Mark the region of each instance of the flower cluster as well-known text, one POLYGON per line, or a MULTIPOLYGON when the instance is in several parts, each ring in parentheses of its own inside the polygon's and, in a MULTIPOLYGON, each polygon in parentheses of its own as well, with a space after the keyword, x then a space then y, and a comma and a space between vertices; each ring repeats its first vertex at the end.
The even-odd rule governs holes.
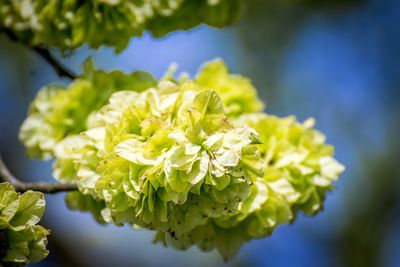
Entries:
POLYGON ((202 89, 191 82, 179 86, 171 82, 163 81, 155 88, 151 88, 141 93, 130 91, 123 91, 112 94, 109 103, 88 118, 88 130, 78 135, 71 135, 56 145, 55 150, 57 173, 61 174, 74 172, 81 192, 103 200, 107 206, 102 212, 104 220, 118 224, 127 223, 176 234, 187 233, 197 226, 204 224, 211 218, 224 216, 237 211, 240 203, 248 197, 253 180, 262 174, 262 163, 256 148, 259 139, 255 131, 247 127, 233 127, 224 112, 222 101, 215 91, 202 89))
POLYGON ((29 191, 19 195, 9 183, 0 183, 0 266, 23 266, 29 263, 34 263, 40 261, 49 254, 46 248, 48 231, 41 226, 37 225, 43 214, 45 207, 45 200, 41 193, 29 191))
POLYGON ((77 48, 86 43, 91 47, 97 48, 103 45, 115 47, 117 51, 123 50, 128 44, 131 36, 141 36, 146 29, 155 36, 162 36, 170 32, 181 29, 185 30, 203 23, 213 26, 222 27, 231 24, 237 19, 240 8, 241 0, 168 0, 164 1, 154 0, 139 1, 121 0, 86 0, 82 1, 74 0, 56 0, 52 1, 42 0, 0 0, 0 26, 10 30, 21 40, 33 45, 46 44, 60 48, 64 50, 77 48))
POLYGON ((236 121, 236 125, 245 125, 254 129, 259 133, 262 143, 258 147, 265 163, 265 171, 264 178, 273 191, 280 193, 285 197, 285 201, 290 204, 294 211, 300 210, 308 215, 313 215, 321 209, 324 198, 326 192, 332 188, 332 184, 339 176, 344 171, 344 167, 333 158, 334 148, 325 144, 325 136, 320 132, 314 129, 314 119, 309 119, 303 123, 298 123, 293 116, 282 118, 261 113, 243 115, 236 121))
POLYGON ((280 118, 262 113, 245 114, 234 120, 234 125, 242 127, 252 127, 259 135, 261 142, 257 147, 264 163, 264 174, 256 179, 252 186, 250 195, 241 205, 236 213, 210 220, 206 225, 199 226, 190 233, 176 238, 161 232, 157 233, 156 240, 166 245, 170 244, 176 247, 185 249, 195 244, 204 250, 217 249, 227 259, 233 256, 242 245, 249 240, 269 236, 278 225, 285 224, 293 221, 299 210, 308 215, 313 215, 322 209, 323 200, 326 192, 332 189, 332 184, 344 169, 332 156, 334 147, 324 144, 325 138, 321 133, 313 129, 314 121, 310 119, 303 123, 297 123, 294 117, 280 118))
POLYGON ((58 93, 48 94, 44 88, 33 103, 41 103, 41 110, 34 104, 30 115, 21 128, 21 137, 33 155, 55 156, 54 177, 64 181, 76 181, 80 191, 67 195, 67 202, 70 208, 91 211, 98 221, 119 225, 128 224, 157 231, 155 241, 182 249, 195 245, 204 250, 217 249, 226 258, 233 256, 243 243, 255 238, 260 238, 270 235, 278 225, 291 222, 299 211, 312 215, 321 210, 326 191, 332 190, 332 184, 344 169, 333 157, 333 148, 325 143, 324 136, 313 128, 312 119, 300 124, 292 117, 280 118, 262 113, 263 105, 250 81, 242 76, 230 74, 224 62, 217 60, 205 65, 193 80, 183 76, 178 80, 173 79, 171 72, 157 83, 149 74, 131 75, 118 73, 120 82, 116 82, 115 73, 106 74, 87 67, 85 73, 90 73, 58 93), (96 81, 98 75, 112 87, 96 81), (89 86, 80 86, 77 90, 77 83, 87 83, 89 86))

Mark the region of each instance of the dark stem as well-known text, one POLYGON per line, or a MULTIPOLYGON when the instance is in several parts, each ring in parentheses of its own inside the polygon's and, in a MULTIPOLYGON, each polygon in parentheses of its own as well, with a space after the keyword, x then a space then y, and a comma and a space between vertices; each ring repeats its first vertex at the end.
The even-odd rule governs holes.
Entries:
POLYGON ((41 47, 35 46, 37 47, 32 47, 33 50, 43 58, 52 66, 54 70, 60 77, 64 77, 68 78, 72 80, 76 78, 78 76, 72 72, 72 71, 68 69, 55 59, 48 50, 48 49, 41 47))
POLYGON ((16 191, 20 192, 24 192, 29 190, 38 191, 44 193, 52 194, 60 192, 74 191, 78 190, 76 183, 47 183, 43 182, 31 183, 26 183, 21 181, 14 176, 7 167, 4 162, 0 155, 0 177, 6 182, 8 182, 13 185, 16 191))
MULTIPOLYGON (((57 61, 57 59, 50 53, 48 49, 43 46, 27 46, 30 48, 34 51, 44 59, 52 66, 54 70, 60 77, 64 77, 68 78, 72 80, 78 77, 77 76, 77 75, 57 61)), ((15 42, 20 42, 18 38, 11 30, 4 28, 0 30, 11 40, 15 42)))
MULTIPOLYGON (((30 190, 38 191, 51 194, 61 192, 71 191, 75 191, 78 189, 76 183, 46 183, 42 182, 34 183, 26 183, 21 181, 14 176, 9 170, 5 164, 0 155, 0 176, 4 181, 8 182, 13 185, 16 191, 20 192, 24 192, 30 190)), ((78 76, 65 67, 54 58, 49 51, 45 47, 37 46, 28 46, 33 50, 49 63, 60 77, 65 77, 70 79, 74 79, 78 76)), ((0 33, 3 32, 11 40, 15 42, 20 42, 17 36, 13 32, 5 28, 0 29, 0 33)))

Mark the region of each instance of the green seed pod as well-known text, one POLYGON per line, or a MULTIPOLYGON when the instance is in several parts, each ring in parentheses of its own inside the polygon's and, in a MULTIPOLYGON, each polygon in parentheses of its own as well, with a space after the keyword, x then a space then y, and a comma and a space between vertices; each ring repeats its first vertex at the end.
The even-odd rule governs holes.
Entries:
POLYGON ((156 234, 155 241, 182 249, 195 245, 204 250, 217 249, 225 259, 231 258, 244 243, 252 239, 260 238, 271 235, 276 226, 292 222, 300 210, 308 215, 314 215, 322 209, 325 194, 333 188, 332 184, 344 170, 344 167, 333 158, 333 147, 325 144, 325 136, 312 128, 315 122, 311 119, 303 123, 297 123, 294 117, 281 118, 260 113, 246 114, 234 120, 234 124, 238 127, 252 127, 259 135, 261 143, 257 147, 264 161, 264 176, 260 177, 252 184, 250 196, 242 202, 238 210, 234 213, 209 220, 206 224, 198 227, 189 232, 183 233, 179 236, 160 231, 156 234))
POLYGON ((55 156, 54 177, 66 181, 76 181, 80 192, 69 194, 66 200, 71 209, 90 211, 98 221, 121 225, 128 224, 158 231, 154 240, 183 250, 195 245, 204 250, 216 249, 227 259, 233 256, 243 243, 272 234, 277 226, 292 222, 299 211, 312 216, 322 209, 325 193, 333 188, 332 184, 345 168, 333 158, 333 147, 325 144, 325 137, 313 128, 313 120, 298 124, 294 117, 282 118, 260 113, 264 106, 250 81, 244 77, 230 74, 222 61, 216 60, 205 65, 193 81, 183 76, 176 81, 173 77, 173 67, 158 83, 148 74, 140 72, 130 75, 117 72, 108 73, 96 71, 86 65, 84 77, 76 81, 60 93, 50 93, 45 89, 39 93, 32 107, 32 111, 21 129, 21 136, 32 155, 55 156))
POLYGON ((40 261, 49 254, 46 248, 49 231, 37 224, 43 215, 45 207, 45 202, 43 194, 38 192, 28 191, 20 196, 9 183, 0 183, 0 265, 9 266, 23 266, 29 263, 34 263, 40 261))
POLYGON ((106 205, 103 215, 107 221, 118 224, 129 223, 145 227, 159 229, 177 233, 188 231, 214 217, 220 217, 236 211, 242 201, 248 197, 253 178, 262 174, 262 164, 255 148, 248 156, 247 151, 256 145, 255 132, 249 128, 233 128, 224 112, 223 105, 215 91, 202 89, 189 82, 181 86, 165 81, 156 88, 139 93, 131 91, 123 91, 112 94, 108 104, 90 116, 88 124, 94 127, 78 136, 67 137, 57 145, 55 150, 57 159, 55 166, 59 173, 68 173, 64 170, 70 168, 70 160, 74 161, 75 173, 80 191, 105 201, 106 205))
POLYGON ((231 24, 236 21, 241 10, 240 6, 241 0, 219 0, 215 1, 203 0, 176 0, 160 1, 156 0, 140 1, 116 0, 93 0, 89 1, 67 0, 57 0, 53 1, 41 0, 18 0, 12 1, 0 0, 0 27, 10 30, 20 40, 34 46, 44 44, 60 48, 62 50, 73 50, 85 44, 93 48, 98 48, 103 45, 114 47, 118 53, 126 48, 132 36, 142 36, 144 31, 148 31, 155 36, 160 37, 177 30, 185 30, 203 23, 217 27, 223 27, 231 24))
POLYGON ((325 136, 321 133, 313 128, 314 124, 314 120, 310 119, 302 123, 298 123, 293 116, 283 118, 279 118, 275 116, 260 113, 256 114, 244 115, 234 122, 237 125, 245 125, 254 129, 259 133, 262 143, 259 147, 259 149, 266 163, 265 174, 264 178, 268 183, 271 189, 280 194, 284 195, 287 202, 292 206, 294 210, 300 210, 309 215, 313 215, 322 209, 323 200, 326 192, 332 189, 332 183, 337 180, 340 174, 344 171, 344 167, 333 158, 334 150, 332 146, 325 144, 325 136))

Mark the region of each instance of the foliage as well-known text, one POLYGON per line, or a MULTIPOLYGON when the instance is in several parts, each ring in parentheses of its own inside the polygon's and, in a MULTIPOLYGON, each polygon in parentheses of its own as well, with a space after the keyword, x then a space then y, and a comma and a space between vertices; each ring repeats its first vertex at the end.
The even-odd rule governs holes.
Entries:
POLYGON ((43 194, 38 192, 28 191, 20 196, 9 183, 0 183, 0 266, 23 266, 28 263, 38 262, 47 256, 48 252, 46 248, 47 242, 47 236, 49 231, 37 224, 43 215, 45 207, 45 202, 43 194))
POLYGON ((58 93, 48 94, 48 88, 42 89, 35 100, 29 116, 21 128, 21 137, 33 155, 55 157, 54 176, 63 181, 76 181, 81 192, 67 195, 68 207, 92 212, 97 220, 118 225, 128 224, 158 231, 154 241, 184 249, 196 244, 203 250, 217 249, 226 258, 232 257, 244 242, 270 235, 276 226, 293 221, 299 210, 311 216, 321 210, 326 192, 332 189, 332 184, 344 169, 333 157, 333 148, 325 144, 325 137, 313 128, 313 119, 299 124, 294 117, 280 118, 262 113, 263 103, 259 100, 255 89, 248 79, 239 75, 230 74, 223 61, 217 60, 205 65, 193 80, 183 75, 175 81, 172 69, 158 82, 154 81, 149 74, 133 75, 113 72, 109 73, 95 71, 87 62, 83 77, 58 93), (105 86, 96 80, 98 74, 112 86, 105 86), (40 123, 35 122, 40 117, 40 123))
POLYGON ((0 26, 13 31, 17 38, 34 46, 44 44, 57 47, 63 50, 73 50, 85 44, 93 48, 97 48, 103 45, 114 47, 119 52, 126 48, 131 37, 142 35, 144 31, 148 31, 159 38, 170 32, 182 29, 188 29, 203 23, 217 27, 221 27, 231 24, 238 18, 241 0, 145 0, 87 0, 83 1, 73 0, 56 0, 52 1, 42 0, 0 0, 0 26))

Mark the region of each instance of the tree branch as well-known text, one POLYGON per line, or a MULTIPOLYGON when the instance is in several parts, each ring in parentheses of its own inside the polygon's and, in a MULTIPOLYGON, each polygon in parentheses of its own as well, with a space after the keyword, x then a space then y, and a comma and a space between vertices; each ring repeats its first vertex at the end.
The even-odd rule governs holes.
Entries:
MULTIPOLYGON (((77 76, 77 75, 57 61, 57 60, 49 51, 49 50, 44 47, 40 46, 31 46, 25 45, 30 48, 34 51, 44 59, 52 66, 54 70, 60 77, 64 77, 68 78, 72 80, 78 77, 77 76)), ((2 32, 11 40, 15 42, 20 42, 20 41, 16 35, 10 30, 3 27, 2 32)))
POLYGON ((72 71, 68 69, 55 59, 48 50, 48 49, 41 47, 35 46, 37 47, 32 47, 33 50, 43 58, 52 66, 54 70, 60 77, 64 77, 68 78, 72 80, 78 77, 77 76, 77 75, 72 72, 72 71))
MULTIPOLYGON (((4 181, 8 182, 14 186, 16 191, 20 192, 24 192, 30 190, 38 191, 51 194, 61 192, 71 191, 75 191, 78 189, 76 183, 46 183, 42 182, 32 183, 26 183, 21 181, 12 174, 9 170, 0 155, 0 176, 4 181)), ((29 46, 25 44, 39 55, 49 63, 53 68, 56 73, 61 77, 65 77, 70 79, 74 79, 78 76, 65 67, 53 57, 49 51, 45 47, 37 46, 29 46)), ((17 42, 21 42, 18 38, 11 30, 4 28, 0 28, 0 33, 2 32, 12 41, 17 42)))
POLYGON ((26 183, 21 181, 14 176, 7 167, 4 162, 0 155, 0 177, 6 182, 8 182, 13 185, 16 191, 20 192, 24 192, 29 190, 38 191, 45 193, 52 194, 60 192, 74 191, 78 190, 76 183, 46 183, 42 182, 32 183, 26 183))

